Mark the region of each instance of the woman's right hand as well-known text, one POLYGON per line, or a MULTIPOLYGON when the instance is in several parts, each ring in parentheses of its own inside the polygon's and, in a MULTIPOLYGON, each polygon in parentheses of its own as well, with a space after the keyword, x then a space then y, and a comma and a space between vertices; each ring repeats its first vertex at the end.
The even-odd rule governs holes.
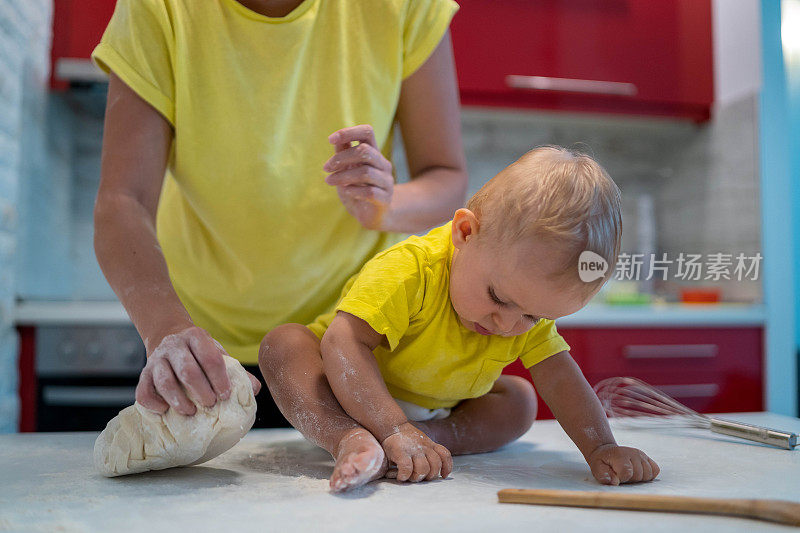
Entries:
MULTIPOLYGON (((211 407, 219 400, 226 400, 231 395, 231 386, 223 357, 226 353, 220 344, 211 337, 204 329, 194 326, 164 336, 150 355, 144 368, 141 373, 135 396, 138 403, 151 410, 162 413, 171 407, 183 415, 190 416, 196 414, 196 408, 187 393, 200 405, 211 407)), ((260 387, 258 380, 250 376, 256 394, 260 387)))

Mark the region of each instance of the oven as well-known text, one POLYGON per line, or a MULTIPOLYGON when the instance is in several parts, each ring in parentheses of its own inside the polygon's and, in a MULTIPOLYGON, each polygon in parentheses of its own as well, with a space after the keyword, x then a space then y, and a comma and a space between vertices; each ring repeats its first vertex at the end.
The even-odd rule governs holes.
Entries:
POLYGON ((146 361, 145 347, 133 325, 38 325, 21 332, 22 350, 21 364, 25 362, 24 352, 33 352, 33 379, 28 379, 29 398, 24 397, 20 429, 46 432, 63 431, 99 431, 123 408, 133 404, 138 377, 146 361))

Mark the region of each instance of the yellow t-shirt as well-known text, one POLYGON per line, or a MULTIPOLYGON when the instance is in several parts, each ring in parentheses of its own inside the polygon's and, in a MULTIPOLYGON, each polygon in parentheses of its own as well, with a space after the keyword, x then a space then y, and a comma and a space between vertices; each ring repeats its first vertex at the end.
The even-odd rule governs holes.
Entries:
POLYGON ((344 311, 365 320, 376 332, 385 335, 385 341, 374 350, 383 379, 393 397, 430 409, 453 407, 461 400, 486 395, 500 375, 503 368, 520 358, 526 369, 561 351, 568 351, 570 347, 556 329, 554 321, 542 319, 527 333, 513 337, 485 336, 466 329, 460 322, 449 298, 450 268, 453 251, 450 222, 421 237, 411 237, 376 255, 345 286, 334 311, 320 317, 308 327, 320 338, 338 310, 344 311))
POLYGON ((373 126, 378 146, 387 158, 391 156, 393 123, 402 81, 426 61, 444 34, 458 6, 451 0, 381 0, 359 1, 306 0, 284 18, 264 17, 233 0, 119 0, 109 25, 92 57, 101 68, 116 74, 175 127, 175 135, 159 206, 156 229, 175 289, 196 324, 208 330, 236 359, 255 364, 259 341, 268 330, 283 322, 307 323, 333 306, 344 283, 375 253, 398 241, 400 236, 365 230, 343 207, 334 188, 324 184, 323 163, 335 152, 326 137, 339 128, 365 123, 373 126))

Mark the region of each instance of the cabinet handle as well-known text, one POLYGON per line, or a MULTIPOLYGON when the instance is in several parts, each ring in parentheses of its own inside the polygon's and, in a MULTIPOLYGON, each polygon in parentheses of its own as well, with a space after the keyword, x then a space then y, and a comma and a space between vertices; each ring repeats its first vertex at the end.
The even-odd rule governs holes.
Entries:
POLYGON ((55 71, 55 77, 60 80, 90 82, 108 82, 108 75, 88 59, 74 58, 60 58, 56 60, 55 71))
POLYGON ((636 85, 629 83, 578 79, 517 75, 507 75, 505 81, 507 86, 514 89, 539 90, 550 91, 629 96, 635 96, 638 92, 636 85))
POLYGON ((626 359, 648 359, 671 358, 711 358, 716 357, 719 347, 715 344, 666 344, 664 345, 627 345, 623 347, 623 354, 626 359))
POLYGON ((708 398, 715 397, 719 392, 719 385, 712 383, 698 384, 672 385, 658 385, 654 387, 671 397, 676 398, 708 398))
POLYGON ((135 399, 135 387, 113 386, 44 386, 42 390, 44 404, 55 405, 105 407, 123 407, 133 404, 135 399))

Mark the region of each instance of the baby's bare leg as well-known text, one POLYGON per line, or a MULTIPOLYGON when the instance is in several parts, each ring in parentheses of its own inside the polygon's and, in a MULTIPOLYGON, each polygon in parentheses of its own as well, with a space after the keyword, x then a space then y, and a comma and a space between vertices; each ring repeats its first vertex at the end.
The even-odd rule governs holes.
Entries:
POLYGON ((532 385, 521 377, 503 375, 496 382, 490 392, 481 397, 463 401, 453 410, 450 416, 444 419, 413 423, 436 442, 448 448, 453 455, 458 455, 491 451, 515 440, 529 430, 537 414, 537 404, 536 395, 532 385))
POLYGON ((297 324, 285 324, 274 329, 263 338, 259 353, 259 366, 275 402, 286 419, 309 440, 331 453, 336 462, 331 480, 331 488, 338 491, 358 486, 383 476, 387 468, 387 461, 382 448, 372 434, 347 415, 336 399, 329 385, 323 369, 319 340, 307 327, 297 324))

